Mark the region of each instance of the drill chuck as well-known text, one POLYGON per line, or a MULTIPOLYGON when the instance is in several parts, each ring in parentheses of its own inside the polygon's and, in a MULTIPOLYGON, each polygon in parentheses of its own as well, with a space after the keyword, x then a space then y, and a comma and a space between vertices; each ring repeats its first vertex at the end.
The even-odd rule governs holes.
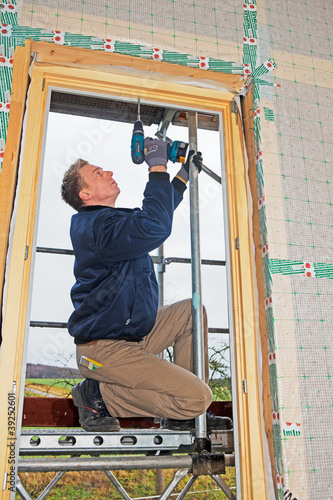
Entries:
POLYGON ((141 121, 137 120, 134 124, 131 143, 131 155, 133 163, 138 164, 143 163, 145 158, 144 155, 144 134, 143 125, 141 121))

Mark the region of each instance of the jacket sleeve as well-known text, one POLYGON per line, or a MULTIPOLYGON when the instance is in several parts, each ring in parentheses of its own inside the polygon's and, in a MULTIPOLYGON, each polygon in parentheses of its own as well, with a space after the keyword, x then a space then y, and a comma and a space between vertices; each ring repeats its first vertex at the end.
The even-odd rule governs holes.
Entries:
POLYGON ((186 184, 176 177, 174 177, 172 181, 172 185, 174 190, 174 209, 178 208, 177 207, 183 199, 183 194, 184 192, 187 188, 186 184))
POLYGON ((97 250, 101 258, 111 263, 135 258, 139 257, 161 245, 171 233, 174 207, 174 197, 173 188, 169 180, 169 175, 166 173, 154 173, 149 175, 149 181, 146 186, 142 208, 128 213, 119 211, 111 212, 104 212, 96 219, 94 227, 94 236, 97 250))

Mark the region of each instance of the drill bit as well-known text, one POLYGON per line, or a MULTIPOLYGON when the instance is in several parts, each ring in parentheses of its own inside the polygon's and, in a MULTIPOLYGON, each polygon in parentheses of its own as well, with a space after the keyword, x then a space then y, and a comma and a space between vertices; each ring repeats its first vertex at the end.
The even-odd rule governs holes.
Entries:
POLYGON ((137 120, 140 121, 140 97, 138 97, 138 111, 137 120))
POLYGON ((140 118, 140 97, 138 97, 138 113, 136 122, 134 124, 131 143, 131 155, 133 163, 138 164, 143 163, 144 159, 144 135, 143 124, 140 118))

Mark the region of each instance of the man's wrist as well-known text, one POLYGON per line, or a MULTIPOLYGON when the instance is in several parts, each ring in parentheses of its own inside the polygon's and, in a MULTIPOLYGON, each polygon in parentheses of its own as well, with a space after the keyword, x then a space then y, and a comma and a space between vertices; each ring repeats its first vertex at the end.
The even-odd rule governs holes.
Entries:
POLYGON ((149 172, 167 172, 167 167, 163 165, 156 165, 158 166, 154 166, 149 168, 149 172))
POLYGON ((182 165, 180 170, 177 172, 176 177, 178 178, 186 185, 189 180, 189 174, 187 170, 186 170, 184 165, 182 165))

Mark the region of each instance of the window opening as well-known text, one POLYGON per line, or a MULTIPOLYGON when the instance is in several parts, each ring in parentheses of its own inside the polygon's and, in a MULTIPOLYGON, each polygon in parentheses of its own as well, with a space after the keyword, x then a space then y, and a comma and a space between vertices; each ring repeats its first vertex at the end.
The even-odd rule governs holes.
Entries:
MULTIPOLYGON (((57 92, 52 92, 47 132, 37 237, 37 248, 71 249, 69 234, 70 217, 75 212, 61 200, 59 190, 64 171, 79 157, 87 158, 91 162, 113 171, 121 190, 117 205, 130 207, 141 206, 142 196, 147 178, 147 168, 145 164, 133 165, 130 155, 130 140, 137 111, 137 103, 125 103, 125 113, 121 113, 122 102, 57 92), (100 109, 107 109, 108 117, 121 117, 121 121, 99 119, 100 109), (75 101, 72 108, 66 108, 70 100, 75 101), (106 108, 106 101, 113 103, 106 108), (88 110, 91 103, 96 106, 88 110)), ((57 323, 65 324, 72 310, 69 292, 73 283, 73 257, 37 251, 33 286, 30 330, 27 362, 33 364, 54 364, 60 367, 66 365, 76 368, 74 345, 70 336, 63 328, 55 329, 57 323), (54 323, 53 328, 45 328, 50 321, 54 323), (44 323, 43 328, 37 326, 44 323)), ((223 221, 222 190, 216 181, 203 173, 200 176, 200 219, 201 259, 217 261, 215 265, 202 265, 203 299, 208 312, 210 332, 211 355, 221 342, 228 342, 228 324, 226 278, 223 221)), ((164 303, 171 303, 191 295, 191 272, 189 263, 178 263, 177 258, 190 259, 189 199, 188 191, 183 201, 174 214, 173 232, 164 245, 165 259, 175 258, 174 262, 168 264, 164 279, 164 303)), ((201 114, 198 123, 212 123, 215 130, 198 129, 198 144, 203 146, 204 163, 220 176, 220 152, 217 116, 201 114)), ((154 136, 165 108, 141 105, 143 123, 153 122, 150 126, 144 125, 146 136, 154 136)), ((172 139, 188 141, 188 130, 184 125, 178 126, 178 117, 175 125, 169 125, 168 134, 172 139)), ((179 164, 168 163, 168 170, 171 177, 177 172, 179 164)), ((157 258, 157 250, 151 254, 157 258)), ((182 114, 178 110, 177 117, 182 114)))
MULTIPOLYGON (((76 373, 75 346, 65 327, 72 308, 69 293, 74 282, 73 269, 74 258, 71 254, 71 244, 69 236, 70 217, 75 212, 60 199, 60 187, 64 171, 79 157, 114 172, 114 176, 122 190, 116 206, 132 207, 141 206, 144 188, 147 181, 147 165, 133 165, 130 154, 130 143, 133 125, 137 114, 137 103, 126 103, 121 112, 123 102, 94 98, 85 99, 81 96, 52 92, 48 121, 37 235, 37 248, 33 280, 31 314, 27 360, 28 366, 27 376, 29 380, 29 365, 46 364, 63 369, 66 374, 68 368, 76 373), (102 105, 100 101, 110 101, 111 105, 102 105)), ((223 222, 222 188, 213 178, 202 173, 200 177, 200 224, 203 302, 208 312, 209 324, 209 351, 212 362, 211 377, 216 399, 231 400, 227 295, 223 222)), ((164 287, 164 303, 169 304, 191 296, 190 239, 190 223, 188 190, 184 200, 175 212, 172 234, 164 244, 164 255, 166 259, 164 287)), ((219 115, 199 114, 198 125, 198 144, 204 156, 204 163, 214 172, 217 179, 221 175, 220 158, 219 115)), ((147 105, 143 113, 145 136, 153 136, 166 108, 147 105)), ((170 125, 167 135, 173 140, 181 140, 188 142, 188 125, 184 111, 176 110, 175 123, 170 125)), ((168 170, 171 178, 178 172, 179 164, 168 163, 168 170)), ((158 248, 152 254, 158 272, 158 248)), ((168 352, 172 359, 172 351, 168 352)))

